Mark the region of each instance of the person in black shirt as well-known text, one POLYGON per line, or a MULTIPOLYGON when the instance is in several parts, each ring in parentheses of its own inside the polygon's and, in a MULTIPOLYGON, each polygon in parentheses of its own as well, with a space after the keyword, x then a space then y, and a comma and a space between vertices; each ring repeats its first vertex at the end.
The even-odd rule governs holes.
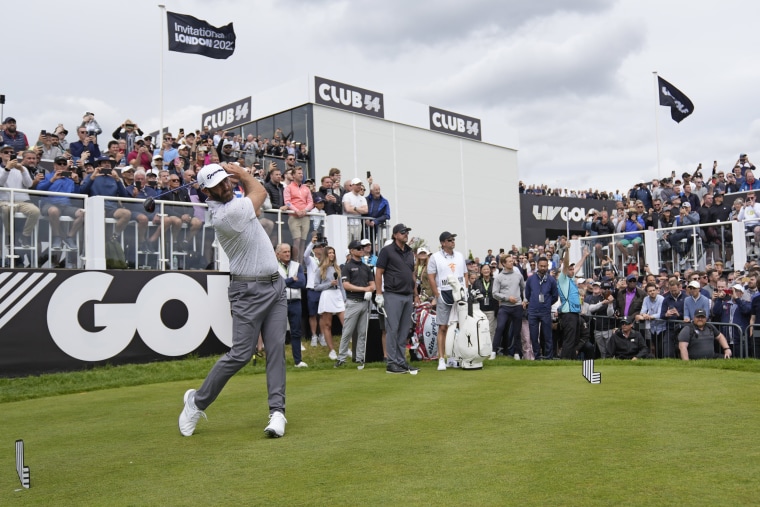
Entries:
POLYGON ((633 360, 653 358, 644 338, 638 331, 632 329, 634 317, 623 318, 621 323, 621 327, 614 333, 610 342, 609 350, 609 354, 619 359, 633 360))
POLYGON ((402 224, 396 224, 392 231, 393 242, 381 249, 377 260, 375 276, 376 300, 378 311, 385 314, 387 359, 387 373, 400 374, 410 373, 416 374, 418 370, 410 366, 406 361, 406 342, 410 331, 414 292, 414 256, 411 248, 407 245, 409 228, 402 224))
POLYGON ((356 359, 360 366, 364 363, 366 351, 367 327, 369 316, 369 302, 375 289, 375 283, 371 268, 362 262, 362 258, 364 251, 363 246, 359 240, 354 240, 349 245, 350 258, 341 269, 343 277, 343 286, 346 292, 346 309, 337 362, 333 365, 337 368, 344 365, 348 355, 353 333, 357 329, 356 359))

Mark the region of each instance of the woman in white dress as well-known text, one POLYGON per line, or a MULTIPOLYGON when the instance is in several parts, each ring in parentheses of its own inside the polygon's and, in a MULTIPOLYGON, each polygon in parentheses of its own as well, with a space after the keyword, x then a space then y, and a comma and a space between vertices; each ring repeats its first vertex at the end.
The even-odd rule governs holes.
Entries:
POLYGON ((314 290, 321 292, 318 309, 320 316, 320 328, 329 348, 329 359, 337 360, 337 355, 334 349, 332 330, 332 323, 333 315, 337 314, 342 326, 344 322, 345 302, 345 294, 342 282, 340 268, 337 262, 334 248, 327 247, 317 272, 314 290))

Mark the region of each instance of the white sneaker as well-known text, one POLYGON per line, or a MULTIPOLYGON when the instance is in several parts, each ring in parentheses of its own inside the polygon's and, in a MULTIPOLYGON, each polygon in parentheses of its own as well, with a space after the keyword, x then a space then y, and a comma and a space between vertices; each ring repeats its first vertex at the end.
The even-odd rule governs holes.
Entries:
POLYGON ((278 438, 283 436, 285 432, 285 425, 287 421, 282 413, 278 411, 276 411, 269 415, 269 423, 264 431, 269 437, 274 438, 278 438))
POLYGON ((179 417, 179 427, 180 431, 183 436, 191 436, 193 433, 199 419, 202 415, 207 420, 206 414, 195 406, 194 399, 195 389, 188 389, 184 396, 184 407, 179 417))
POLYGON ((322 334, 321 333, 318 337, 318 341, 319 345, 323 346, 327 346, 326 340, 322 334))
POLYGON ((514 353, 514 359, 519 361, 520 359, 520 355, 516 353, 515 355, 514 353))
POLYGON ((337 352, 336 354, 335 350, 331 350, 328 355, 329 359, 333 360, 337 360, 337 352))
POLYGON ((437 369, 439 371, 445 371, 447 368, 446 364, 445 359, 441 357, 440 359, 439 357, 439 361, 437 369))
POLYGON ((491 360, 495 360, 496 356, 496 354, 495 352, 491 352, 488 359, 491 360))
POLYGON ((304 346, 302 342, 301 347, 301 351, 303 352, 307 350, 305 346, 304 346))
POLYGON ((318 344, 318 337, 317 335, 313 335, 311 339, 311 347, 316 347, 318 344))
POLYGON ((294 365, 297 368, 303 368, 308 367, 308 364, 302 361, 294 365))

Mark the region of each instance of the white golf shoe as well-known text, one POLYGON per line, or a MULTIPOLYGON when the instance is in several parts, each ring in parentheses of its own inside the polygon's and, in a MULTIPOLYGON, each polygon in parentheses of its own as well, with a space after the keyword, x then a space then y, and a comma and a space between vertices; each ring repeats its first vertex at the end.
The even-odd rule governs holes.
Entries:
POLYGON ((276 411, 269 415, 269 423, 264 431, 269 437, 274 438, 278 438, 283 436, 285 432, 285 426, 287 421, 282 413, 278 411, 276 411))
POLYGON ((180 431, 183 436, 191 436, 194 432, 197 423, 201 416, 207 419, 205 412, 202 411, 197 408, 194 403, 194 395, 197 390, 191 389, 186 391, 184 398, 184 407, 179 417, 179 427, 180 431))

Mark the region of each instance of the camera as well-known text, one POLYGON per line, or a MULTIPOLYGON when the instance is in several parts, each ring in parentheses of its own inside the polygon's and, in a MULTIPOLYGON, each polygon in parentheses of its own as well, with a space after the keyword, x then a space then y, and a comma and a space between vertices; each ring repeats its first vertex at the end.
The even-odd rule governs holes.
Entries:
POLYGON ((93 129, 88 129, 87 132, 88 136, 95 136, 97 135, 97 131, 93 129))
POLYGON ((134 184, 138 191, 142 189, 143 186, 141 181, 135 181, 134 184))
POLYGON ((70 171, 63 171, 60 173, 62 177, 71 177, 72 172, 70 171))

